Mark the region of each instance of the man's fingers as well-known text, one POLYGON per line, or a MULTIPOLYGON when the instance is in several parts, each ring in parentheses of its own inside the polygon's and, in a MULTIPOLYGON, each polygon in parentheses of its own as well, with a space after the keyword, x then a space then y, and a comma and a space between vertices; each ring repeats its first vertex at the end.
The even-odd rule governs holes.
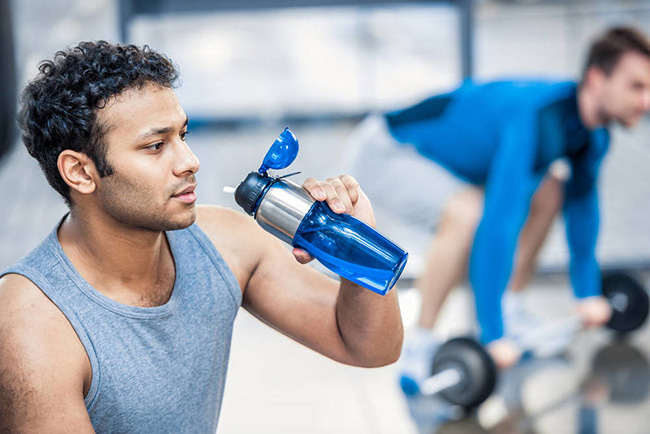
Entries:
POLYGON ((340 178, 329 178, 327 181, 334 189, 339 199, 345 208, 345 211, 350 214, 353 214, 354 209, 353 206, 353 202, 346 186, 340 178))
POLYGON ((327 181, 319 181, 313 178, 308 178, 304 181, 303 186, 311 195, 316 200, 321 201, 325 200, 332 210, 337 213, 342 213, 346 212, 352 215, 355 215, 355 206, 363 194, 356 179, 349 175, 341 175, 338 177, 328 178, 327 181))
POLYGON ((326 191, 322 185, 323 184, 312 177, 309 177, 303 182, 302 187, 308 191, 315 200, 321 201, 327 199, 327 195, 326 191))
POLYGON ((359 199, 360 187, 358 183, 355 178, 349 175, 341 175, 339 178, 345 186, 348 193, 350 197, 352 203, 355 204, 359 199))
POLYGON ((327 203, 333 211, 338 213, 342 213, 346 211, 346 206, 342 200, 339 196, 338 192, 332 184, 328 182, 322 182, 321 185, 325 191, 327 195, 327 203))
MULTIPOLYGON (((334 212, 341 213, 346 212, 346 206, 339 196, 334 186, 329 183, 324 181, 322 182, 318 181, 313 178, 308 178, 302 185, 312 196, 315 200, 321 201, 326 200, 328 205, 334 212)), ((345 196, 348 197, 347 193, 345 196)))
POLYGON ((303 250, 297 248, 293 248, 292 252, 297 261, 302 264, 306 264, 312 261, 313 259, 308 253, 303 250))

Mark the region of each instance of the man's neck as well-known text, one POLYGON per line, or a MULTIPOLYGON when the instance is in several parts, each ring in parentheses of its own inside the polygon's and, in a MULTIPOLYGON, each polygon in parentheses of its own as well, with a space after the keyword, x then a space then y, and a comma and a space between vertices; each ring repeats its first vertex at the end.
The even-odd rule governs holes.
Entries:
POLYGON ((592 130, 607 125, 607 120, 601 115, 601 111, 598 105, 596 96, 591 88, 584 84, 581 84, 578 89, 577 100, 580 119, 588 130, 592 130))
POLYGON ((164 232, 158 232, 126 227, 107 217, 85 216, 72 212, 65 220, 59 229, 58 236, 63 250, 80 273, 92 286, 105 295, 119 302, 140 306, 162 305, 170 296, 175 274, 173 259, 164 232))

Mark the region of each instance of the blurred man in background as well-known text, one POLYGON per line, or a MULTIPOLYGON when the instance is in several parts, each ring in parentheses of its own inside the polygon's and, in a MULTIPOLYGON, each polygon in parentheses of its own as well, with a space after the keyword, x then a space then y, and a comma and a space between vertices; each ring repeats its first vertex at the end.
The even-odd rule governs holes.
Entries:
MULTIPOLYGON (((650 44, 644 34, 632 28, 610 28, 591 45, 580 82, 538 81, 504 81, 481 84, 467 82, 452 92, 434 96, 406 109, 368 117, 354 133, 351 171, 362 183, 376 207, 411 222, 424 220, 435 233, 423 272, 416 284, 422 301, 417 327, 406 340, 400 364, 401 375, 418 381, 428 374, 432 358, 440 340, 431 331, 448 292, 462 280, 469 266, 469 278, 474 294, 481 339, 499 366, 511 366, 522 355, 516 341, 539 324, 518 293, 530 280, 538 253, 560 208, 564 210, 567 238, 571 254, 570 277, 577 300, 576 309, 587 327, 606 323, 612 311, 601 293, 600 275, 595 253, 599 222, 597 183, 600 165, 609 145, 608 127, 613 123, 632 128, 650 108, 650 44)), ((540 343, 537 354, 551 354, 566 345, 571 336, 540 343)))

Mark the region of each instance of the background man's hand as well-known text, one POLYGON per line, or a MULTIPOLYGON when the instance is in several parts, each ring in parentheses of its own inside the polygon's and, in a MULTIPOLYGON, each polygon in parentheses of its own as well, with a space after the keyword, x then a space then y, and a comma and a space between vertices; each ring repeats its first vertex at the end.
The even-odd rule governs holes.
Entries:
POLYGON ((576 307, 576 311, 582 320, 586 328, 596 327, 603 325, 609 321, 612 313, 612 308, 604 296, 595 296, 582 299, 578 301, 578 305, 576 307))
POLYGON ((515 342, 506 338, 502 338, 487 344, 487 350, 495 363, 498 369, 506 369, 516 364, 522 356, 522 352, 515 342))

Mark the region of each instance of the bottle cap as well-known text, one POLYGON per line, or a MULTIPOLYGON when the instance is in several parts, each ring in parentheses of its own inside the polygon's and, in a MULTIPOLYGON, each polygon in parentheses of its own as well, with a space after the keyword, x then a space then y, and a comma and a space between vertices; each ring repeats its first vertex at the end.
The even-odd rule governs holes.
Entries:
POLYGON ((268 169, 280 170, 289 166, 296 158, 299 148, 298 140, 287 126, 285 129, 278 137, 271 146, 264 158, 262 164, 258 170, 259 174, 265 174, 268 169))
POLYGON ((236 189, 234 195, 236 203, 243 208, 246 213, 250 215, 254 215, 256 211, 260 201, 268 187, 276 180, 274 178, 254 172, 250 172, 244 180, 239 185, 236 189))

